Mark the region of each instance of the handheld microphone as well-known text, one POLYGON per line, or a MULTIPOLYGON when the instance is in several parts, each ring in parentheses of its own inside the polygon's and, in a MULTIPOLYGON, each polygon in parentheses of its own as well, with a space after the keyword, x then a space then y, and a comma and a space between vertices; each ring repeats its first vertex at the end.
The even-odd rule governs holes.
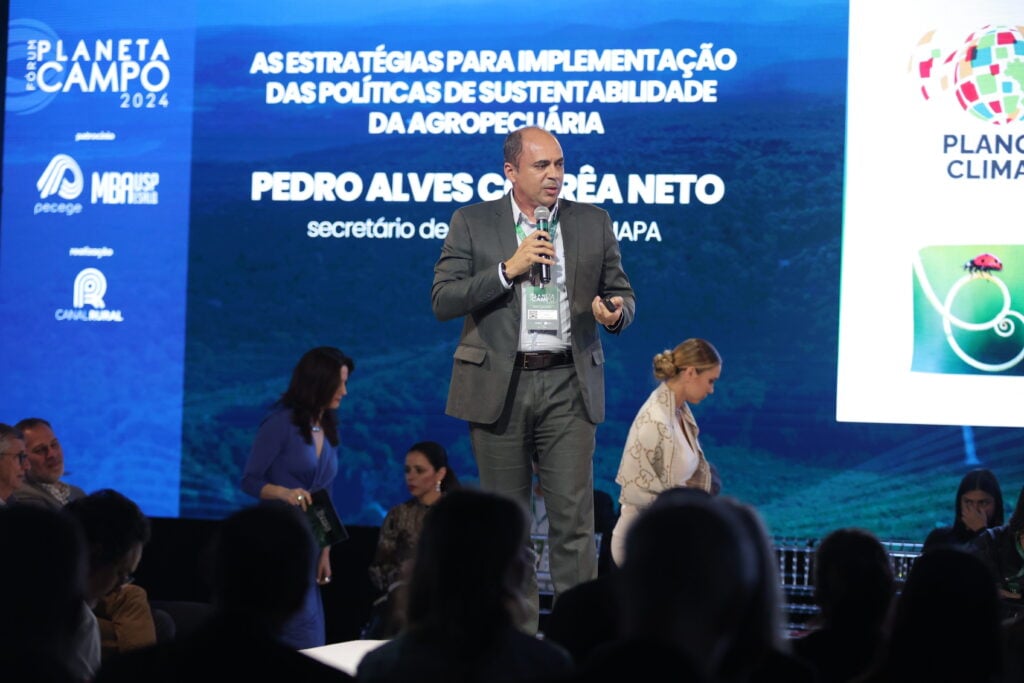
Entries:
MULTIPOLYGON (((531 267, 531 281, 535 286, 539 283, 545 285, 551 282, 551 269, 549 264, 545 263, 534 263, 531 267)), ((537 221, 537 229, 544 231, 550 241, 550 230, 549 225, 550 211, 547 207, 541 206, 534 209, 534 216, 537 221)))

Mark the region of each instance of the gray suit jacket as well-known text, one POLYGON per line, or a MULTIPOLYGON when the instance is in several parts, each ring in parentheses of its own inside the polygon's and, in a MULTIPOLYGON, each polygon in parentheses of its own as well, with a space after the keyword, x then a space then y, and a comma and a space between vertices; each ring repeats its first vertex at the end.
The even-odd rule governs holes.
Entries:
MULTIPOLYGON (((62 507, 61 501, 34 482, 27 479, 22 487, 13 493, 8 502, 12 503, 27 504, 58 510, 62 507)), ((77 486, 69 484, 70 496, 69 500, 75 500, 86 496, 85 491, 77 486)))
MULTIPOLYGON (((464 325, 455 355, 446 409, 447 415, 473 422, 487 424, 497 421, 507 398, 519 341, 521 310, 519 287, 504 290, 498 272, 498 263, 512 257, 518 246, 510 198, 507 194, 499 199, 456 209, 434 273, 431 302, 435 316, 442 321, 464 317, 464 325)), ((636 298, 621 264, 620 250, 607 212, 596 207, 560 199, 557 213, 564 247, 567 289, 571 312, 571 335, 574 363, 588 417, 596 424, 604 420, 604 357, 598 326, 590 305, 595 295, 624 297, 621 323, 611 332, 619 333, 633 321, 636 298)))

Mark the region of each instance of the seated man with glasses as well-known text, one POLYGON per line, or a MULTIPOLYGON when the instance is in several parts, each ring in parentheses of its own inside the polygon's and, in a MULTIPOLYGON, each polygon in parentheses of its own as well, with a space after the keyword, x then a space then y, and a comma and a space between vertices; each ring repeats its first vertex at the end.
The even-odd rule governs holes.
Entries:
POLYGON ((14 493, 24 485, 27 466, 26 462, 27 456, 23 439, 21 432, 12 426, 0 423, 0 505, 7 505, 14 493))
POLYGON ((68 503, 62 510, 77 521, 83 532, 87 554, 86 598, 88 608, 80 625, 75 672, 88 680, 94 677, 103 658, 124 651, 154 644, 156 640, 155 626, 145 591, 131 584, 145 545, 150 540, 150 521, 135 503, 120 493, 111 489, 103 489, 68 503))

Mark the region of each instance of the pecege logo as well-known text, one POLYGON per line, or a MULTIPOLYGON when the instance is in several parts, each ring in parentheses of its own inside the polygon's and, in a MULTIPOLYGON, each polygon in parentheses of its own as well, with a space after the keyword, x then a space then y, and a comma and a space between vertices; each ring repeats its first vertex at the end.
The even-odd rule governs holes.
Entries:
POLYGON ((75 201, 84 191, 84 176, 77 162, 67 154, 57 154, 50 161, 36 182, 40 201, 36 202, 33 209, 34 215, 45 214, 55 214, 69 216, 80 214, 83 209, 82 203, 75 201), (59 198, 68 201, 54 201, 59 198))
POLYGON ((954 98, 961 108, 977 119, 997 125, 1010 124, 1024 117, 1024 26, 1011 27, 987 25, 974 31, 959 45, 940 44, 933 29, 923 36, 916 47, 910 61, 909 70, 923 98, 930 101, 939 97, 954 98))
MULTIPOLYGON (((93 170, 90 175, 89 201, 94 205, 123 206, 155 206, 159 204, 160 173, 153 171, 118 170, 93 170)), ((50 161, 36 182, 40 200, 35 204, 34 213, 74 215, 82 212, 83 204, 75 201, 85 190, 85 175, 75 160, 67 154, 57 154, 50 161), (66 202, 55 201, 51 198, 70 200, 66 202)))
POLYGON ((66 200, 74 200, 80 195, 84 187, 84 180, 82 172, 76 161, 67 154, 57 154, 49 163, 37 181, 36 185, 41 199, 46 199, 55 194, 66 200))

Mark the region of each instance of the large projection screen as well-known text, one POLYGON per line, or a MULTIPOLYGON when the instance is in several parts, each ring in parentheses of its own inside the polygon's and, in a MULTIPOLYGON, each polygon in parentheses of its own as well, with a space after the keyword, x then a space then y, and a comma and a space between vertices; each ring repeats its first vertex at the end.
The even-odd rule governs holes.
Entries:
POLYGON ((88 490, 117 487, 157 517, 219 518, 251 501, 238 485, 256 427, 306 348, 327 344, 344 349, 357 363, 340 411, 342 442, 333 499, 346 523, 374 525, 406 494, 401 469, 407 447, 427 438, 447 446, 459 477, 472 484, 476 476, 466 425, 443 414, 459 321, 439 323, 429 309, 432 270, 454 209, 505 193, 500 144, 509 130, 535 123, 556 133, 566 154, 565 196, 608 209, 637 298, 636 322, 619 337, 605 336, 607 421, 598 427, 594 484, 618 497, 614 477, 631 419, 654 386, 650 359, 688 337, 707 337, 725 357, 715 394, 694 409, 704 449, 723 479, 723 492, 757 506, 775 536, 818 537, 839 526, 862 526, 885 538, 920 541, 934 525, 951 523, 955 486, 968 468, 984 466, 998 474, 1009 506, 1023 483, 1024 320, 1020 319, 1024 246, 1017 220, 1024 166, 1024 10, 1009 1, 876 3, 805 0, 754 2, 422 2, 168 2, 16 0, 9 3, 0 238, 0 423, 37 415, 50 420, 64 445, 69 480, 88 490))

